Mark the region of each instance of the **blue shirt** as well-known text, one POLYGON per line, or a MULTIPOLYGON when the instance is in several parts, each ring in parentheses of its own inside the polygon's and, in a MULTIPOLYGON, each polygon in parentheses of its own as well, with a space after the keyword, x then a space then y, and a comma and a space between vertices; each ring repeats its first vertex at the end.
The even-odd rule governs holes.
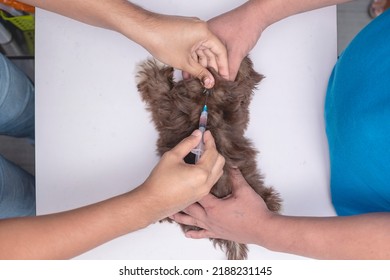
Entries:
POLYGON ((330 156, 331 172, 331 178, 330 182, 332 201, 338 215, 351 215, 372 212, 390 212, 390 9, 365 27, 354 39, 339 58, 330 77, 325 105, 325 117, 330 156))

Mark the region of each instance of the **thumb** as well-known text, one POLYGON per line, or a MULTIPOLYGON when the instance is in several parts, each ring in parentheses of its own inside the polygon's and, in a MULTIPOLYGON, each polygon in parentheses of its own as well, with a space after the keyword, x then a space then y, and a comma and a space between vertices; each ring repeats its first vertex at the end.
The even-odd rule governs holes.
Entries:
POLYGON ((184 158, 190 151, 198 145, 202 138, 202 132, 199 130, 195 130, 191 135, 185 138, 178 144, 173 148, 172 147, 171 151, 177 154, 180 158, 184 158))
POLYGON ((182 76, 184 80, 191 78, 191 76, 188 72, 182 71, 182 76))
POLYGON ((238 168, 233 168, 229 170, 229 175, 232 185, 232 194, 238 193, 237 192, 241 189, 247 187, 249 187, 249 185, 243 176, 241 172, 238 168))
POLYGON ((199 79, 202 83, 204 87, 209 89, 213 87, 215 83, 215 80, 213 76, 206 68, 202 66, 196 61, 191 61, 193 62, 189 69, 183 69, 190 74, 190 75, 199 79))
POLYGON ((242 61, 243 60, 241 56, 237 55, 236 55, 232 52, 228 54, 229 60, 229 80, 234 81, 235 81, 239 69, 242 61))
POLYGON ((207 208, 216 204, 219 199, 211 193, 210 193, 205 196, 198 202, 203 208, 207 208))

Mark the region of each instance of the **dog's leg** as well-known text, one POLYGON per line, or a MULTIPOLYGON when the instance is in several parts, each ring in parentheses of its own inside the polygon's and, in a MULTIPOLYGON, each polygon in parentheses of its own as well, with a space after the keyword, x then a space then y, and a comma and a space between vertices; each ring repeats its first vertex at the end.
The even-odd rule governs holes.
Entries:
POLYGON ((136 81, 139 93, 140 93, 143 100, 149 105, 156 102, 161 102, 167 95, 167 94, 171 89, 173 85, 173 68, 165 65, 158 61, 154 59, 149 59, 139 65, 137 70, 136 81))

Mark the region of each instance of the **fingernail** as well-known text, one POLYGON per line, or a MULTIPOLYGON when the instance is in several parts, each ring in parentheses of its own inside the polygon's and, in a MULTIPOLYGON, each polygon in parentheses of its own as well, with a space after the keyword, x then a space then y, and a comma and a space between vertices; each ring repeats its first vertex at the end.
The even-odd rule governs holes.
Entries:
POLYGON ((204 87, 209 88, 213 87, 212 86, 212 80, 210 78, 206 77, 203 82, 204 87))
POLYGON ((197 136, 200 136, 202 134, 200 130, 196 129, 198 130, 194 130, 191 135, 199 137, 197 136))

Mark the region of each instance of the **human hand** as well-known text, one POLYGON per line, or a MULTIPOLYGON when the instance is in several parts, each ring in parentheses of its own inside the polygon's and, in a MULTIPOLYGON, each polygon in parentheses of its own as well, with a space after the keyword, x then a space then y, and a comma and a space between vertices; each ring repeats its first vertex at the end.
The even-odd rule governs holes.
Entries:
POLYGON ((199 203, 193 204, 182 211, 185 212, 176 214, 170 217, 177 222, 183 224, 195 226, 202 228, 200 231, 192 230, 185 233, 187 237, 198 239, 201 238, 219 238, 249 244, 261 244, 261 235, 268 220, 272 218, 275 214, 269 211, 264 201, 248 184, 238 169, 230 170, 230 178, 232 182, 232 194, 226 198, 219 199, 211 194, 204 197, 199 203))
POLYGON ((194 165, 185 163, 183 159, 202 139, 200 130, 195 130, 192 135, 184 139, 175 147, 164 154, 145 182, 140 186, 139 190, 144 192, 143 197, 148 201, 149 211, 155 214, 154 221, 159 220, 180 211, 189 205, 199 200, 207 194, 223 173, 223 168, 225 161, 223 157, 217 152, 214 139, 208 130, 204 134, 205 149, 200 160, 194 165))
POLYGON ((252 1, 248 1, 237 8, 213 18, 208 21, 208 25, 210 29, 222 42, 226 46, 229 66, 229 80, 234 80, 238 72, 241 63, 244 57, 246 57, 256 44, 260 37, 262 32, 265 28, 252 6, 252 1))
POLYGON ((144 36, 148 39, 143 40, 142 45, 155 57, 162 62, 169 65, 189 73, 190 75, 200 79, 206 88, 213 88, 215 81, 213 76, 205 67, 213 67, 223 78, 228 78, 228 65, 226 48, 221 42, 208 28, 207 23, 197 18, 190 17, 172 16, 153 14, 153 20, 154 24, 147 25, 147 31, 144 36))

